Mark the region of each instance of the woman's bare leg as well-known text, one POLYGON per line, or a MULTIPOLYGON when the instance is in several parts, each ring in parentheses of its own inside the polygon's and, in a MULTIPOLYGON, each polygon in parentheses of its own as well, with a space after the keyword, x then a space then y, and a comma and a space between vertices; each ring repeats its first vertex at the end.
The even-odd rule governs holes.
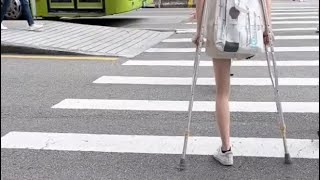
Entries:
POLYGON ((230 76, 231 60, 223 59, 215 59, 213 60, 214 66, 215 77, 216 85, 216 116, 217 122, 219 129, 222 142, 222 150, 225 151, 229 150, 231 146, 230 141, 230 112, 229 108, 230 86, 230 76))

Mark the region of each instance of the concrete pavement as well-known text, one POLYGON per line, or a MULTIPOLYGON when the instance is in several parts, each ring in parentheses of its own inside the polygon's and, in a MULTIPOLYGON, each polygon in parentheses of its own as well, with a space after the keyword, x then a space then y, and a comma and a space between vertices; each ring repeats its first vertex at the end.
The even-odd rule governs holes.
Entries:
POLYGON ((1 30, 1 42, 2 52, 6 49, 14 49, 20 52, 20 50, 24 51, 33 50, 36 52, 42 51, 43 52, 48 51, 47 55, 51 53, 62 54, 81 54, 88 55, 111 56, 118 56, 131 58, 139 54, 150 47, 158 43, 162 40, 172 35, 172 32, 161 32, 124 28, 118 28, 98 26, 86 25, 62 22, 46 21, 42 21, 41 23, 45 24, 44 28, 39 32, 28 31, 27 28, 23 28, 26 24, 22 21, 5 21, 4 24, 10 28, 7 30, 1 30))

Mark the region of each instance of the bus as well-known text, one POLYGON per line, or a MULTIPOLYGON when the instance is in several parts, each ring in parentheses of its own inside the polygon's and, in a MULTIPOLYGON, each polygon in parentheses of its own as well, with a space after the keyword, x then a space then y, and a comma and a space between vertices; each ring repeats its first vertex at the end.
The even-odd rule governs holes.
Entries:
MULTIPOLYGON (((153 0, 30 0, 30 4, 34 17, 45 18, 73 17, 95 17, 104 16, 122 13, 131 11, 148 5, 153 4, 153 0)), ((22 13, 20 0, 12 0, 9 12, 6 14, 6 18, 11 19, 19 19, 22 13)), ((3 0, 1 0, 1 4, 3 4, 3 0)))

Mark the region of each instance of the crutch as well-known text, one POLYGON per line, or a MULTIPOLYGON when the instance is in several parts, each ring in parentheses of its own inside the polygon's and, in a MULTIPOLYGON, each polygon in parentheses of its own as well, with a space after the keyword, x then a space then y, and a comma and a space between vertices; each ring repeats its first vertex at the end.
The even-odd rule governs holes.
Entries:
POLYGON ((285 154, 285 164, 290 164, 292 163, 290 155, 287 144, 286 133, 286 126, 283 114, 282 107, 279 90, 278 75, 277 65, 275 56, 273 40, 272 33, 272 29, 269 21, 268 20, 268 16, 266 0, 261 0, 261 2, 263 9, 265 24, 265 26, 267 29, 269 40, 269 49, 267 45, 265 47, 266 58, 268 66, 268 70, 272 83, 273 88, 274 90, 274 94, 276 105, 278 115, 278 119, 280 127, 281 134, 283 141, 284 148, 285 154), (272 70, 271 66, 273 66, 273 72, 272 74, 272 70), (269 57, 271 53, 271 61, 269 57), (270 47, 270 52, 269 50, 270 47))
POLYGON ((203 15, 205 10, 205 5, 204 5, 202 13, 202 20, 200 25, 201 29, 200 38, 196 48, 195 58, 194 65, 192 81, 191 90, 191 97, 189 102, 188 111, 188 123, 187 128, 185 132, 184 138, 184 142, 182 155, 180 161, 179 167, 178 168, 180 171, 185 170, 186 166, 186 154, 188 142, 188 139, 190 134, 190 130, 192 117, 192 113, 194 97, 195 89, 197 81, 198 73, 198 69, 200 61, 200 56, 202 48, 203 38, 203 28, 202 24, 204 17, 203 19, 203 15))

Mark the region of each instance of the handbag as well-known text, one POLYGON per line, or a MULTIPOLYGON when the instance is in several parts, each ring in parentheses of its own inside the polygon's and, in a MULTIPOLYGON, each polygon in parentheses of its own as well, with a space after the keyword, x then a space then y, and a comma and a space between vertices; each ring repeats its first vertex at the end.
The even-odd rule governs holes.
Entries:
POLYGON ((264 17, 262 7, 259 0, 217 0, 216 5, 215 18, 213 30, 213 42, 216 49, 222 53, 227 57, 245 57, 250 58, 256 55, 265 51, 263 37, 263 33, 265 29, 264 24, 264 17))

